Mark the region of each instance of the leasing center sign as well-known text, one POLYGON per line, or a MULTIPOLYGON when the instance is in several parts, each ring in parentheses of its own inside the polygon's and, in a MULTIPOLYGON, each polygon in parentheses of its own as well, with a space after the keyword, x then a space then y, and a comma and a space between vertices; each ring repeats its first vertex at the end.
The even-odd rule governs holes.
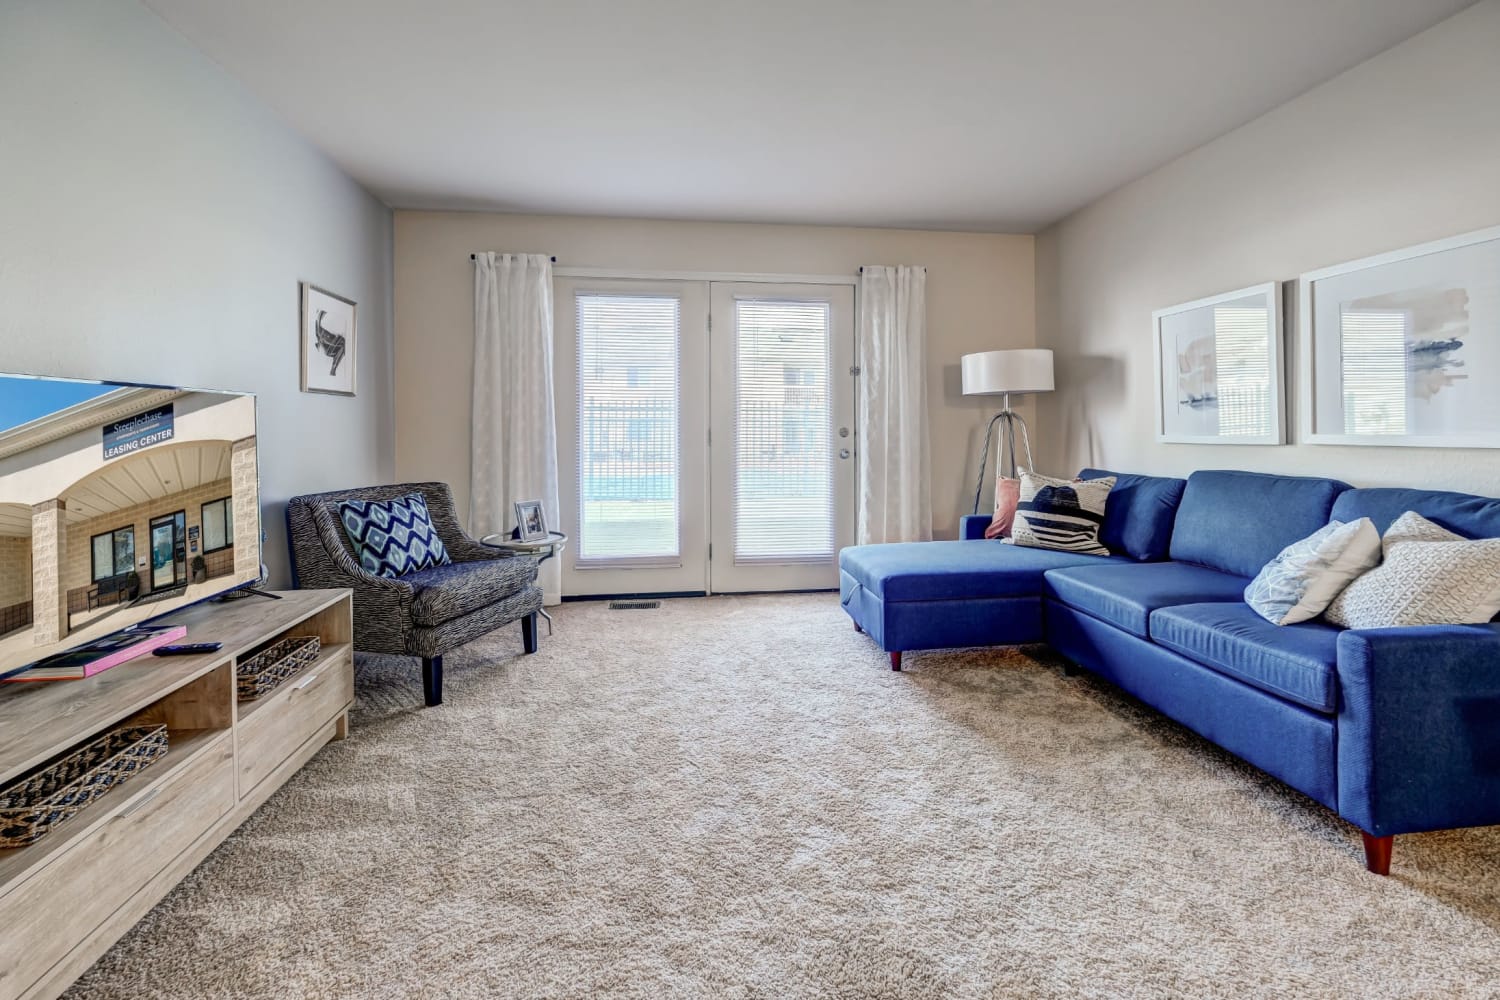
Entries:
POLYGON ((172 439, 174 432, 173 404, 164 405, 123 420, 105 425, 103 429, 103 458, 107 460, 130 454, 147 447, 172 439))

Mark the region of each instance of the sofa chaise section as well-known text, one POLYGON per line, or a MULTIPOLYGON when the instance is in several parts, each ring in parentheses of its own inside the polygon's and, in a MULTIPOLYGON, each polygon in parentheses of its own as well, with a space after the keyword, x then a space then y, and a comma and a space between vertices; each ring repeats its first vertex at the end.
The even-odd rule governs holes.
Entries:
POLYGON ((1044 641, 1043 604, 1046 574, 1053 571, 1166 558, 1176 505, 1185 487, 1184 480, 1119 474, 1087 468, 1079 478, 1117 475, 1101 528, 1101 540, 1111 547, 1111 557, 1015 546, 982 537, 990 517, 968 516, 960 522, 964 541, 878 544, 849 547, 840 553, 841 600, 856 628, 869 634, 890 656, 892 669, 899 670, 904 651, 975 646, 1024 644, 1044 641))
POLYGON ((841 603, 856 625, 890 654, 892 669, 900 669, 902 651, 972 646, 1024 644, 1042 642, 1042 590, 1045 571, 1084 563, 1105 561, 1103 557, 1013 546, 997 541, 942 541, 858 546, 844 549, 840 557, 841 603))

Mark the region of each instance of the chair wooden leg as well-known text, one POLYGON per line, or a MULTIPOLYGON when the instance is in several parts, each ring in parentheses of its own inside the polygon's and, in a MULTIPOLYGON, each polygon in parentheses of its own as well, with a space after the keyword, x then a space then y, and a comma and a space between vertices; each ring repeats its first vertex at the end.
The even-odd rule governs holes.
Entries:
POLYGON ((538 642, 537 613, 533 612, 521 619, 521 625, 524 651, 528 654, 536 653, 538 648, 538 642))
POLYGON ((1393 844, 1393 836, 1378 837, 1365 832, 1361 831, 1366 859, 1366 866, 1368 871, 1381 876, 1389 876, 1393 844))
POLYGON ((422 671, 424 695, 426 705, 430 707, 440 705, 442 701, 442 656, 422 658, 422 671))
POLYGON ((900 671, 901 667, 902 651, 891 651, 889 654, 892 671, 900 671))

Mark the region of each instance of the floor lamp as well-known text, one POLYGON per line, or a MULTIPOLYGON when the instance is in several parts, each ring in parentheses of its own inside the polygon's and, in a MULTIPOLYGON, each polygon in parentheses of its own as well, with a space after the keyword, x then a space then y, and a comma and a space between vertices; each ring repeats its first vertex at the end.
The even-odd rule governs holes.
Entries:
POLYGON ((987 428, 981 452, 973 513, 978 514, 991 439, 997 423, 1004 422, 1003 445, 1008 448, 1010 478, 1017 478, 1017 428, 1024 451, 1027 472, 1033 469, 1028 429, 1022 417, 1011 409, 1009 396, 1054 390, 1053 351, 1046 349, 1012 349, 963 355, 961 362, 963 395, 1003 395, 1002 410, 991 419, 987 428))

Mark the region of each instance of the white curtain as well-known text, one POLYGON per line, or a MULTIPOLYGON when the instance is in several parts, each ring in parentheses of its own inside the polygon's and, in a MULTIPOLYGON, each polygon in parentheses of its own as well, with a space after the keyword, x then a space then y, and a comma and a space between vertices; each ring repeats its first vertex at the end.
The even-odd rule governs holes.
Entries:
POLYGON ((930 493, 930 453, 928 445, 925 348, 925 267, 867 266, 861 269, 858 333, 859 363, 861 367, 859 402, 860 451, 857 538, 859 543, 931 540, 932 532, 930 493))
MULTIPOLYGON (((541 499, 549 529, 560 530, 555 407, 553 393, 553 294, 551 259, 546 255, 480 253, 475 255, 474 315, 475 345, 473 379, 470 530, 476 536, 509 531, 516 525, 513 505, 516 500, 541 499)), ((545 562, 540 581, 548 604, 560 600, 560 559, 545 562)))

